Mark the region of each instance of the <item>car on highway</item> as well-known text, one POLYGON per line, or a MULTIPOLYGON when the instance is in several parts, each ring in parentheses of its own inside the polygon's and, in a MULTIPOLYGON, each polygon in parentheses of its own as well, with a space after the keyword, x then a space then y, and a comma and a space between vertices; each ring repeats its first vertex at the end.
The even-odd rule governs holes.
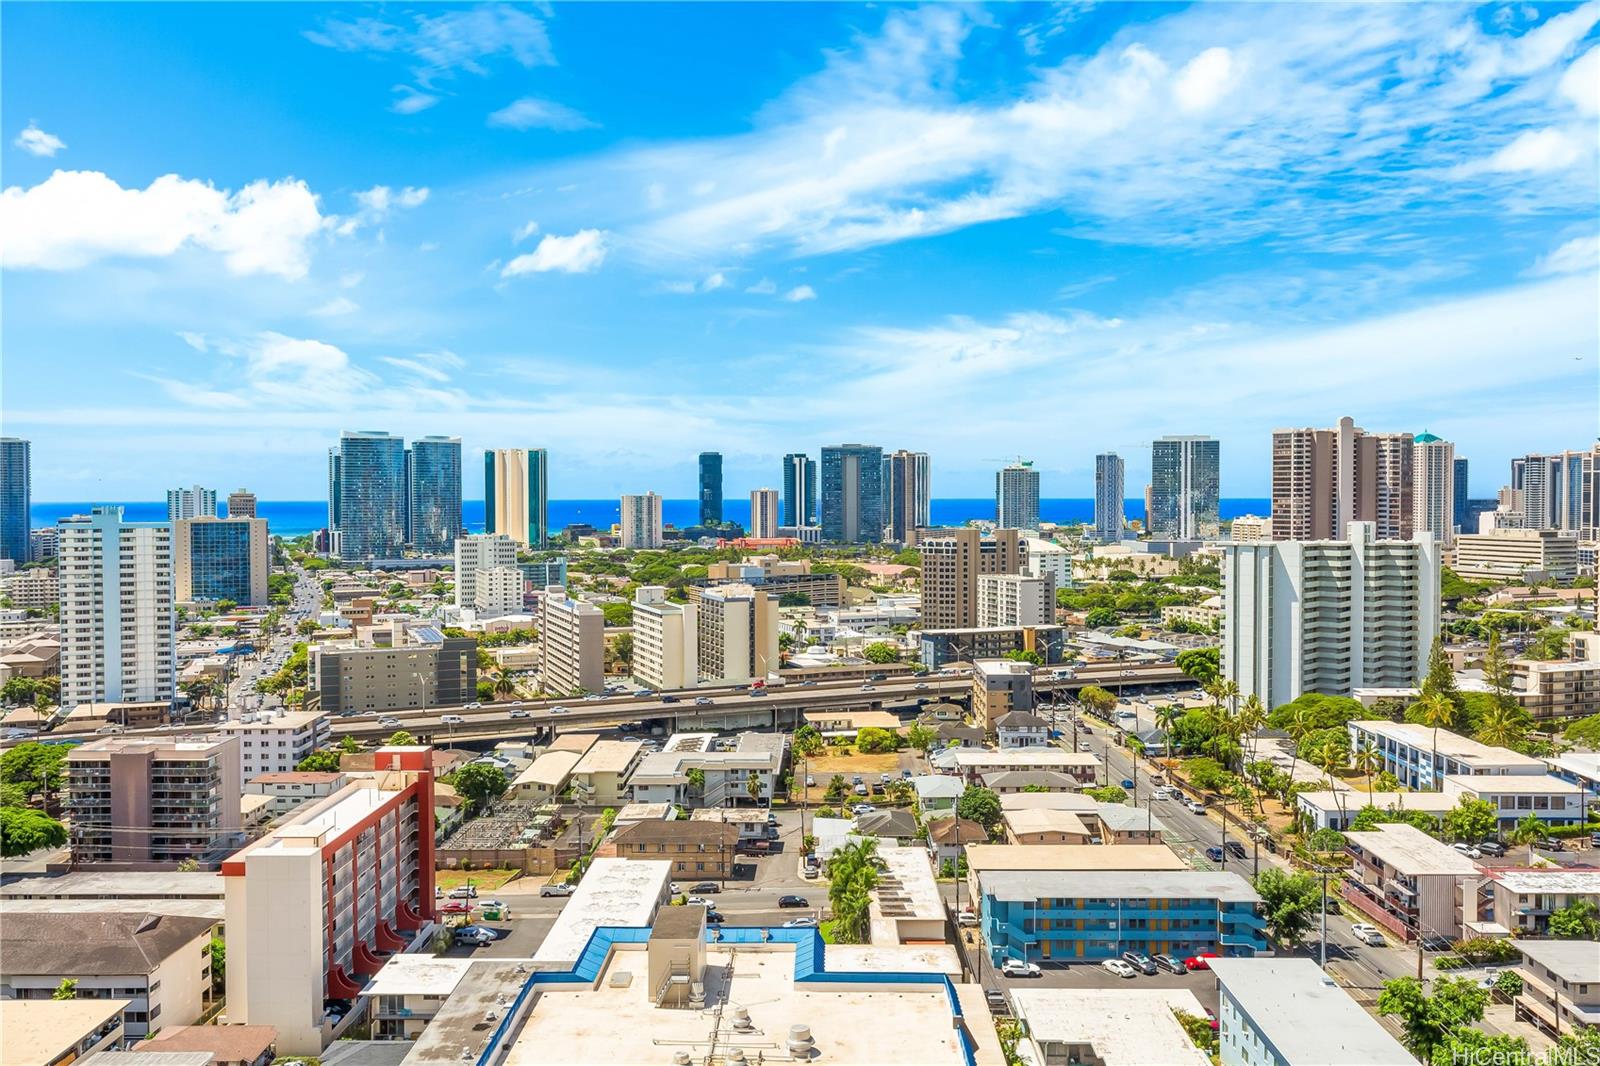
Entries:
POLYGON ((818 684, 814 679, 810 679, 799 682, 797 687, 814 687, 818 684))
POLYGON ((459 715, 447 715, 440 716, 440 723, 446 725, 465 724, 465 719, 459 715))
POLYGON ((1135 788, 1134 782, 1130 779, 1125 779, 1120 782, 1120 786, 1125 790, 1131 790, 1135 788))
POLYGON ((557 884, 546 884, 541 887, 540 893, 541 897, 565 897, 573 895, 575 891, 575 886, 563 883, 557 884))
POLYGON ((400 719, 390 716, 379 717, 377 724, 384 727, 399 727, 401 723, 400 719))
POLYGON ((874 691, 875 687, 870 683, 866 683, 861 685, 859 691, 874 691))
POLYGON ((1172 791, 1169 787, 1162 786, 1154 789, 1151 794, 1151 800, 1164 801, 1169 800, 1174 796, 1172 791))
POLYGON ((528 719, 530 715, 529 711, 525 709, 512 709, 507 716, 511 719, 528 719))
POLYGON ((588 693, 582 698, 586 701, 600 701, 606 699, 608 694, 604 693, 588 693))
POLYGON ((476 702, 470 702, 464 706, 468 709, 478 709, 482 707, 482 703, 474 701, 476 702))
POLYGON ((1155 962, 1148 954, 1138 951, 1127 951, 1121 956, 1122 961, 1145 975, 1156 975, 1159 971, 1155 962))
POLYGON ((681 702, 680 697, 669 694, 663 694, 659 696, 659 702, 666 704, 673 704, 681 702))
POLYGON ((694 701, 695 704, 701 706, 713 705, 714 701, 711 697, 704 696, 699 696, 694 701))
POLYGON ((1158 968, 1170 973, 1181 975, 1187 972, 1181 961, 1169 954, 1156 954, 1152 958, 1158 968))
POLYGON ((1138 975, 1134 967, 1121 959, 1106 959, 1101 964, 1101 968, 1107 972, 1119 978, 1132 979, 1138 975))
POLYGON ((793 894, 780 896, 777 902, 778 908, 804 908, 809 907, 809 902, 805 897, 793 894))
POLYGON ((1354 923, 1352 927, 1352 933, 1357 940, 1370 946, 1385 946, 1387 942, 1381 932, 1377 927, 1367 923, 1354 923))
POLYGON ((783 928, 816 928, 818 924, 816 917, 805 916, 788 920, 783 923, 783 928))
POLYGON ((918 683, 914 685, 914 691, 924 691, 928 690, 930 686, 926 683, 918 683))
POLYGON ((766 688, 753 688, 748 691, 747 695, 752 698, 759 697, 763 697, 768 694, 766 688))
POLYGON ((1203 970, 1209 970, 1210 966, 1209 960, 1220 956, 1213 952, 1201 952, 1194 956, 1186 958, 1183 963, 1185 970, 1191 972, 1203 970))
POLYGON ((719 893, 721 889, 717 882, 711 881, 703 881, 690 886, 689 892, 697 894, 712 894, 719 893))
POLYGON ((1042 970, 1037 964, 1018 959, 1008 959, 1002 964, 1001 971, 1004 976, 1015 978, 1029 978, 1042 977, 1042 970))
POLYGON ((569 713, 569 709, 564 706, 557 706, 549 708, 548 713, 552 715, 556 715, 569 713))

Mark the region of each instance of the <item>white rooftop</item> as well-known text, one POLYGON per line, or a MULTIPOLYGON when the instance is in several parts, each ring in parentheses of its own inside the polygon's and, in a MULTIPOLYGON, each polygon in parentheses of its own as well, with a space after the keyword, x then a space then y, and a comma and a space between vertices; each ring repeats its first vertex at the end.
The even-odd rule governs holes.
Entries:
POLYGON ((1586 791, 1582 785, 1550 775, 1445 775, 1441 781, 1475 793, 1517 793, 1563 795, 1577 794, 1586 791))
POLYGON ((1465 854, 1437 840, 1421 830, 1407 823, 1387 823, 1369 831, 1345 833, 1346 840, 1379 859, 1386 865, 1405 875, 1440 875, 1469 876, 1479 873, 1478 865, 1465 854))
MULTIPOLYGON (((1347 791, 1336 792, 1322 791, 1296 793, 1296 799, 1308 806, 1326 812, 1342 810, 1352 815, 1370 804, 1380 810, 1415 810, 1437 815, 1455 808, 1459 803, 1459 798, 1432 791, 1412 792, 1391 792, 1375 791, 1369 796, 1364 792, 1357 794, 1347 791)), ((1509 776, 1494 776, 1493 781, 1511 780, 1509 776)))
POLYGON ((1545 766, 1541 760, 1504 748, 1486 745, 1446 729, 1439 729, 1435 740, 1433 727, 1411 723, 1397 723, 1379 720, 1357 720, 1350 723, 1351 728, 1368 732, 1423 751, 1436 751, 1442 755, 1475 765, 1511 768, 1520 768, 1522 772, 1545 772, 1545 766))
POLYGON ((944 908, 927 850, 922 847, 879 847, 876 853, 888 868, 880 874, 879 887, 873 893, 880 906, 884 906, 883 894, 886 890, 884 881, 891 878, 900 883, 899 891, 905 898, 899 907, 884 911, 884 917, 894 919, 943 920, 944 908))
POLYGON ((1600 781, 1600 752, 1570 752, 1545 760, 1553 769, 1596 781, 1600 781))
POLYGON ((1092 797, 1072 792, 1050 792, 1046 793, 1009 793, 998 796, 1003 811, 1039 810, 1066 811, 1078 813, 1091 813, 1096 811, 1099 805, 1092 797))
POLYGON ((1037 1044, 1086 1044, 1092 1046, 1094 1057, 1106 1066, 1210 1066, 1210 1060, 1192 1043, 1174 1013, 1175 1009, 1200 1018, 1206 1017, 1203 1006, 1189 989, 1122 988, 1104 989, 1078 988, 1018 988, 1013 985, 1009 990, 1014 1014, 1027 1023, 1029 1037, 1037 1044))
POLYGON ((602 926, 640 927, 650 925, 660 903, 666 898, 671 868, 670 861, 596 858, 532 958, 537 962, 570 963, 578 959, 595 929, 602 926))
POLYGON ((361 993, 368 996, 388 995, 393 996, 421 995, 448 996, 473 964, 471 958, 453 958, 422 954, 407 954, 393 955, 361 993))
POLYGON ((1600 869, 1548 868, 1513 868, 1492 871, 1490 875, 1493 880, 1510 891, 1520 894, 1548 893, 1557 894, 1579 894, 1600 896, 1600 869))
POLYGON ((1099 757, 1087 752, 1075 753, 1056 748, 1039 747, 1006 751, 960 750, 955 753, 955 764, 965 770, 980 770, 987 767, 999 768, 1006 767, 1052 768, 1059 767, 1098 767, 1099 757))
MULTIPOLYGON (((1212 970, 1225 993, 1234 1001, 1263 1041, 1277 1054, 1270 1057, 1294 1066, 1409 1066, 1415 1061, 1384 1027, 1320 970, 1313 960, 1302 958, 1223 958, 1211 960, 1212 970)), ((1230 1036, 1224 1011, 1223 1040, 1230 1036)))

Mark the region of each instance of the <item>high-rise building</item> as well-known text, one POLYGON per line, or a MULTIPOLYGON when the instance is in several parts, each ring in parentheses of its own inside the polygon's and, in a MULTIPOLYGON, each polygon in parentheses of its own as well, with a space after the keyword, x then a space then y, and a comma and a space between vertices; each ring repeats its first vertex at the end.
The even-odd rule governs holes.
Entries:
POLYGON ((1270 518, 1251 515, 1240 515, 1230 521, 1230 540, 1240 543, 1258 543, 1272 540, 1272 524, 1270 518))
POLYGON ((295 711, 274 716, 265 714, 258 720, 247 722, 241 719, 231 719, 218 725, 217 732, 239 739, 242 780, 246 784, 262 774, 292 773, 298 764, 315 750, 331 743, 330 715, 319 711, 295 711))
POLYGON ((214 515, 173 522, 173 558, 176 599, 181 603, 231 601, 240 606, 265 606, 268 602, 268 580, 270 569, 268 522, 264 519, 241 517, 219 518, 214 515))
POLYGON ((818 525, 816 464, 807 453, 791 453, 784 456, 783 479, 783 525, 799 528, 818 525))
POLYGON ((1414 438, 1412 463, 1413 475, 1412 500, 1413 509, 1412 528, 1415 533, 1428 532, 1447 548, 1453 542, 1455 509, 1454 494, 1456 477, 1453 444, 1425 431, 1414 438))
POLYGON ((886 480, 884 491, 886 498, 887 533, 890 541, 897 544, 908 543, 915 529, 928 527, 931 523, 931 483, 930 458, 927 453, 898 450, 885 458, 886 480))
POLYGON ((433 556, 449 554, 462 528, 462 474, 460 437, 429 436, 414 440, 409 451, 408 484, 409 542, 418 554, 433 556))
POLYGON ((1466 458, 1456 457, 1453 462, 1453 510, 1452 521, 1458 532, 1465 533, 1476 532, 1475 528, 1468 527, 1469 494, 1469 462, 1466 458))
POLYGON ((407 493, 406 450, 401 437, 380 431, 344 431, 338 447, 330 452, 330 530, 334 535, 334 555, 348 560, 402 558, 406 540, 407 493))
POLYGON ((397 621, 387 624, 387 643, 377 644, 350 640, 311 645, 308 654, 309 688, 319 696, 319 709, 330 715, 366 714, 444 706, 460 706, 476 698, 478 645, 474 636, 447 636, 434 625, 397 621))
POLYGON ((701 452, 698 457, 698 485, 699 521, 702 526, 720 525, 723 518, 722 454, 716 452, 701 452))
POLYGON ((1532 454, 1512 460, 1512 488, 1514 498, 1520 493, 1520 512, 1513 515, 1513 521, 1522 528, 1570 530, 1587 540, 1600 536, 1600 443, 1588 451, 1571 450, 1546 455, 1532 454))
POLYGON ((525 583, 522 569, 514 565, 482 568, 476 571, 474 581, 474 597, 471 605, 478 620, 487 620, 523 612, 525 583))
POLYGON ((168 522, 172 522, 199 517, 214 517, 218 514, 216 491, 197 485, 191 488, 168 489, 167 496, 168 522))
POLYGON ((1279 706, 1307 693, 1347 696, 1356 688, 1413 688, 1425 672, 1427 656, 1440 624, 1440 545, 1425 533, 1407 541, 1378 539, 1373 522, 1355 522, 1344 540, 1298 541, 1223 545, 1223 602, 1222 675, 1238 684, 1242 697, 1258 696, 1267 707, 1279 706))
POLYGON ((1182 540, 1198 540, 1216 537, 1219 532, 1220 444, 1216 439, 1202 436, 1165 436, 1154 442, 1152 448, 1151 513, 1147 516, 1152 537, 1182 540))
POLYGON ((548 543, 548 457, 545 449, 498 449, 485 452, 485 532, 508 534, 517 544, 534 549, 544 549, 548 543))
POLYGON ((30 560, 31 458, 31 442, 21 438, 0 437, 0 558, 14 561, 19 567, 30 560))
POLYGON ((185 861, 219 860, 240 843, 242 780, 238 738, 232 737, 116 738, 96 739, 73 748, 66 759, 73 864, 176 865, 185 861))
POLYGON ((779 518, 779 491, 771 488, 757 488, 750 493, 750 519, 749 536, 756 539, 770 539, 778 536, 779 518))
POLYGON ((621 497, 620 530, 621 547, 633 549, 647 549, 660 548, 663 544, 662 497, 653 491, 640 495, 625 495, 621 497))
POLYGON ((704 589, 697 604, 695 620, 699 677, 709 683, 722 684, 743 682, 765 677, 779 668, 778 598, 746 584, 734 583, 704 589))
POLYGON ((1000 528, 1037 530, 1039 525, 1040 476, 1030 460, 1019 460, 996 473, 996 523, 1000 528))
POLYGON ((1103 543, 1120 541, 1125 523, 1124 462, 1117 453, 1101 453, 1095 457, 1095 503, 1093 535, 1094 539, 1103 543))
POLYGON ((61 519, 58 539, 61 634, 61 704, 69 707, 84 703, 169 702, 174 699, 176 678, 173 537, 169 523, 128 523, 120 507, 95 507, 89 515, 61 519))
POLYGON ((1321 540, 1342 537, 1353 521, 1372 522, 1380 539, 1410 539, 1414 514, 1413 436, 1408 433, 1368 433, 1345 416, 1331 429, 1298 428, 1274 430, 1272 461, 1272 516, 1274 540, 1321 540))
POLYGON ((666 587, 645 585, 636 590, 633 611, 634 651, 632 661, 632 675, 637 682, 657 690, 693 687, 698 682, 697 609, 696 604, 679 604, 668 601, 666 587))
POLYGON ((1007 627, 1034 627, 1055 623, 1055 581, 1053 575, 1007 574, 986 574, 978 576, 978 626, 986 628, 1007 627))
POLYGON ((511 536, 501 533, 465 535, 458 538, 455 545, 455 571, 454 604, 457 608, 472 608, 475 604, 477 591, 476 578, 478 571, 492 568, 513 567, 517 565, 516 544, 511 536))
POLYGON ((252 493, 242 488, 229 494, 227 502, 228 518, 256 518, 257 504, 257 497, 252 493))
POLYGON ((1026 544, 1017 529, 998 529, 988 538, 975 528, 960 528, 934 532, 917 537, 917 546, 922 558, 922 582, 921 627, 925 629, 957 629, 978 626, 978 584, 980 576, 990 574, 1017 574, 1023 572, 1028 560, 1026 544))
POLYGON ((596 605, 569 597, 562 586, 550 586, 545 589, 541 601, 540 628, 541 656, 541 687, 546 692, 560 694, 600 692, 604 689, 604 614, 596 605))
POLYGON ((881 541, 884 525, 882 509, 882 451, 880 447, 860 444, 824 446, 821 453, 821 517, 822 536, 825 541, 848 543, 877 543, 881 541))

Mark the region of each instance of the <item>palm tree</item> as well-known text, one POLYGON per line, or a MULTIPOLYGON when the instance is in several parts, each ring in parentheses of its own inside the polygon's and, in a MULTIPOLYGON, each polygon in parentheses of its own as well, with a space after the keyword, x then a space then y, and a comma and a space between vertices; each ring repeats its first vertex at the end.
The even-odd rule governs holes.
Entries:
POLYGON ((1533 857, 1533 845, 1545 835, 1543 825, 1535 815, 1529 814, 1514 824, 1507 834, 1507 841, 1514 845, 1524 845, 1527 849, 1526 865, 1531 865, 1533 857))
POLYGON ((1154 716, 1157 725, 1165 732, 1166 738, 1165 743, 1167 771, 1171 772, 1175 745, 1174 734, 1175 723, 1182 717, 1184 712, 1176 704, 1168 704, 1155 711, 1154 716))
POLYGON ((515 683, 509 671, 500 668, 492 673, 493 693, 497 698, 511 695, 515 693, 516 689, 515 683))
POLYGON ((1324 745, 1316 754, 1316 764, 1326 775, 1341 815, 1341 823, 1345 823, 1345 809, 1341 792, 1334 777, 1334 770, 1343 768, 1346 764, 1347 752, 1343 747, 1332 743, 1324 745))
POLYGON ((1482 743, 1499 747, 1513 747, 1524 739, 1524 729, 1521 720, 1521 709, 1514 704, 1508 705, 1495 701, 1482 711, 1474 737, 1482 743))
POLYGON ((753 803, 759 806, 761 794, 761 781, 760 776, 755 770, 751 770, 748 775, 746 781, 746 790, 753 803))
POLYGON ((1373 805, 1374 799, 1374 775, 1383 765, 1382 755, 1374 747, 1366 747, 1352 754, 1351 764, 1356 771, 1362 773, 1366 776, 1369 795, 1369 805, 1373 805))
POLYGON ((1298 759, 1298 751, 1301 740, 1312 730, 1312 724, 1309 709, 1302 705, 1292 707, 1286 725, 1286 729, 1292 741, 1291 754, 1291 769, 1289 773, 1289 782, 1287 787, 1293 788, 1298 759))
MULTIPOLYGON (((1431 693, 1421 697, 1418 706, 1423 722, 1433 727, 1432 742, 1432 750, 1429 771, 1430 778, 1433 778, 1437 764, 1437 735, 1440 726, 1452 723, 1456 710, 1456 705, 1443 693, 1431 693)), ((1440 783, 1436 779, 1432 782, 1436 791, 1440 787, 1440 783)))
POLYGON ((865 941, 870 927, 870 893, 879 881, 876 854, 877 839, 869 838, 854 842, 838 850, 829 862, 829 900, 833 915, 835 938, 841 942, 860 943, 865 941))

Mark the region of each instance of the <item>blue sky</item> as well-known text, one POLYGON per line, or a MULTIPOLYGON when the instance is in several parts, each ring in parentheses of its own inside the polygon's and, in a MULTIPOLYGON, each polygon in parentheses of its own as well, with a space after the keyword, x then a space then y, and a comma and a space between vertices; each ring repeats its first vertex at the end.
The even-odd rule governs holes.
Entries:
POLYGON ((157 498, 169 484, 246 485, 267 498, 317 498, 326 448, 344 427, 461 435, 466 447, 548 447, 554 497, 692 493, 696 452, 723 450, 729 496, 776 481, 781 454, 849 440, 930 451, 936 496, 985 495, 1008 456, 1034 458, 1049 496, 1089 495, 1095 451, 1116 449, 1128 460, 1130 496, 1148 475, 1148 440, 1168 432, 1221 437, 1225 496, 1264 495, 1273 426, 1330 424, 1346 413, 1370 429, 1431 429, 1473 460, 1473 494, 1492 494, 1514 453, 1589 445, 1598 430, 1600 5, 1008 5, 1000 7, 667 3, 539 6, 6 4, 1 48, 4 432, 34 439, 36 500, 157 498))

